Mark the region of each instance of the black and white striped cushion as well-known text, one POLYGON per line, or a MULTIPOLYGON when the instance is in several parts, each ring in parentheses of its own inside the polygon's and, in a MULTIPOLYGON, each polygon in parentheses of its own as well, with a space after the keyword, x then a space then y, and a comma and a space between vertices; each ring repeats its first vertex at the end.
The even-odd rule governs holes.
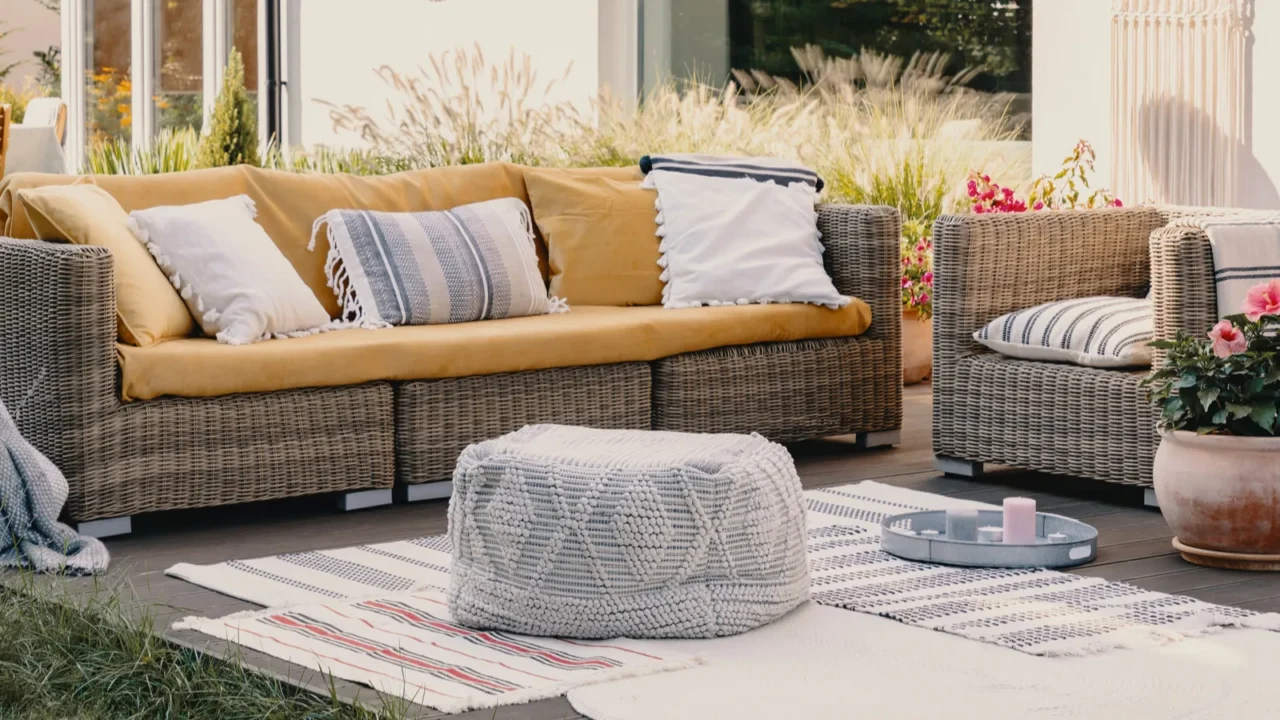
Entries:
POLYGON ((1150 366, 1149 344, 1153 334, 1153 314, 1150 299, 1122 297, 1091 297, 1049 303, 1002 315, 974 333, 975 341, 1001 354, 1023 359, 1068 362, 1083 366, 1108 368, 1150 366))
POLYGON ((641 170, 645 175, 654 170, 660 170, 712 177, 737 178, 747 178, 762 182, 774 182, 784 187, 797 182, 805 183, 820 192, 826 184, 817 173, 805 167, 775 158, 761 157, 741 157, 678 153, 662 155, 643 156, 640 161, 641 170))

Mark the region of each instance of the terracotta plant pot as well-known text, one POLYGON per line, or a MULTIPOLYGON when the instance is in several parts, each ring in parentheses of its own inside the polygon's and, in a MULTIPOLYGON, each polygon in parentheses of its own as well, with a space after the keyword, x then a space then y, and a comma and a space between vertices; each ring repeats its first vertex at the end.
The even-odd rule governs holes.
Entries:
POLYGON ((1174 544, 1186 560, 1197 564, 1242 569, 1280 570, 1280 438, 1200 435, 1190 432, 1164 432, 1154 463, 1154 484, 1160 508, 1176 536, 1174 544))
POLYGON ((921 321, 915 310, 904 310, 902 316, 903 380, 906 385, 917 383, 929 378, 932 373, 933 362, 932 335, 932 319, 921 321))

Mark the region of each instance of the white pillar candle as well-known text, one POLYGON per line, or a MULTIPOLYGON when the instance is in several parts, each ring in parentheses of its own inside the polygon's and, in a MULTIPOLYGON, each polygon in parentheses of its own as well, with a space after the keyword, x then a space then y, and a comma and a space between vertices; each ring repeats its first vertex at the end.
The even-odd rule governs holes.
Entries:
POLYGON ((1034 544, 1036 540, 1036 503, 1032 498, 1010 497, 1003 500, 1003 542, 1007 544, 1034 544))
POLYGON ((1051 542, 1067 542, 1067 535, 1063 533, 1052 533, 1047 535, 1047 539, 1051 542))
POLYGON ((983 542, 998 543, 1003 541, 1003 530, 1001 527, 989 526, 985 526, 978 529, 977 533, 978 541, 983 542))
POLYGON ((949 540, 973 542, 977 540, 978 513, 976 509, 962 508, 964 509, 947 509, 946 514, 946 533, 949 540))

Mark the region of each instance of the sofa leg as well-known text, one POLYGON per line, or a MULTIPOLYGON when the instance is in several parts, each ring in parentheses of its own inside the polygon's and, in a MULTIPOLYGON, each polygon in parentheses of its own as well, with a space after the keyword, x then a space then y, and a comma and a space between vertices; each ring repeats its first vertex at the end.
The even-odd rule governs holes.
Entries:
POLYGON ((898 429, 860 433, 856 437, 855 446, 862 449, 892 446, 900 444, 901 440, 901 431, 898 429))
POLYGON ((1154 488, 1144 488, 1144 506, 1159 509, 1159 502, 1154 488))
POLYGON ((120 516, 122 517, 109 518, 77 523, 76 529, 79 534, 97 538, 103 538, 130 534, 132 530, 131 523, 131 516, 120 516))
POLYGON ((974 478, 983 475, 984 463, 970 460, 939 455, 935 456, 934 467, 938 470, 949 476, 968 478, 974 478))
POLYGON ((450 498, 452 491, 452 481, 440 481, 436 482, 422 483, 404 485, 396 485, 395 492, 397 502, 409 503, 437 499, 450 498))
POLYGON ((392 488, 345 492, 338 497, 338 506, 341 511, 352 511, 373 507, 392 504, 393 500, 392 488))

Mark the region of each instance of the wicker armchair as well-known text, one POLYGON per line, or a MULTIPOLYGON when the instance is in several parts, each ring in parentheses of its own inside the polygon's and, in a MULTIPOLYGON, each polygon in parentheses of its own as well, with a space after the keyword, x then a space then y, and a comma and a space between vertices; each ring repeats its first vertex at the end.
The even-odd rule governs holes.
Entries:
POLYGON ((1147 370, 1121 371, 1015 359, 998 355, 973 341, 973 331, 1004 313, 1051 301, 1093 295, 1142 297, 1152 287, 1157 338, 1171 338, 1180 329, 1204 333, 1217 319, 1213 264, 1207 237, 1200 229, 1164 227, 1172 218, 1193 214, 1223 214, 1239 211, 1140 207, 1069 212, 944 216, 934 225, 935 285, 933 446, 939 470, 965 476, 979 475, 985 462, 1004 464, 1031 470, 1150 487, 1154 453, 1158 445, 1157 415, 1139 384, 1147 370))

